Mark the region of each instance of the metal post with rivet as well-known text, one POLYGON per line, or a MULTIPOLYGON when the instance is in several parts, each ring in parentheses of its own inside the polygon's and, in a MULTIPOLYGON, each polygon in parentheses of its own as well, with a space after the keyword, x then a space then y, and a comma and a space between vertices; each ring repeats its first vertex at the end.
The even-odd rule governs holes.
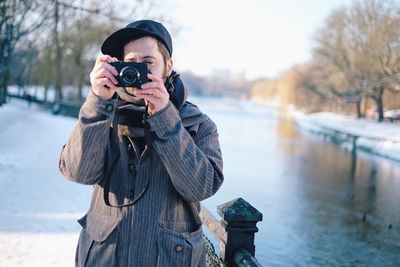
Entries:
POLYGON ((221 225, 225 230, 225 237, 220 241, 221 247, 221 252, 220 256, 224 263, 229 266, 261 266, 255 259, 255 248, 254 241, 255 233, 259 231, 256 226, 257 222, 262 221, 262 214, 255 208, 243 199, 242 198, 238 198, 218 206, 217 210, 222 219, 221 225), (241 255, 243 251, 249 252, 246 258, 247 265, 241 259, 241 255), (252 258, 250 262, 254 261, 254 264, 248 265, 248 255, 252 258))

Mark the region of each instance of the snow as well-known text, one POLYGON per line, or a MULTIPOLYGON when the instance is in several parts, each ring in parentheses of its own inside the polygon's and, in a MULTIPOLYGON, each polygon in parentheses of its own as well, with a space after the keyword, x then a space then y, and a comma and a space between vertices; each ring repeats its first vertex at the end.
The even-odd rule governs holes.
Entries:
POLYGON ((397 161, 400 161, 400 124, 396 123, 384 122, 379 123, 375 121, 364 119, 359 119, 352 117, 326 112, 319 113, 314 113, 309 115, 305 115, 300 113, 295 113, 294 118, 298 126, 302 129, 306 131, 315 133, 330 137, 334 140, 341 143, 345 147, 351 149, 352 147, 352 136, 357 136, 356 144, 356 148, 397 161))
POLYGON ((80 228, 76 220, 82 216, 88 208, 91 192, 91 186, 78 186, 65 179, 58 171, 58 161, 60 151, 76 122, 76 119, 54 116, 33 106, 29 110, 25 102, 14 100, 0 109, 0 186, 2 190, 0 198, 0 249, 1 253, 0 266, 74 266, 74 260, 75 250, 80 228))

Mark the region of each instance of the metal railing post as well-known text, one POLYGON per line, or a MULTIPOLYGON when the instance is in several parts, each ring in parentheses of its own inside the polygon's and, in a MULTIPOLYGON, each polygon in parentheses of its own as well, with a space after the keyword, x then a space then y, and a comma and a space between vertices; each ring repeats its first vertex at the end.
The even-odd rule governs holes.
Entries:
MULTIPOLYGON (((218 206, 217 210, 222 219, 221 224, 226 233, 225 240, 220 240, 221 248, 221 258, 224 263, 230 266, 241 266, 235 262, 235 258, 238 259, 236 254, 246 250, 252 257, 255 257, 255 250, 254 239, 255 233, 259 230, 256 226, 257 222, 262 221, 262 214, 242 198, 238 198, 218 206)), ((253 266, 262 266, 260 265, 250 265, 253 266)))

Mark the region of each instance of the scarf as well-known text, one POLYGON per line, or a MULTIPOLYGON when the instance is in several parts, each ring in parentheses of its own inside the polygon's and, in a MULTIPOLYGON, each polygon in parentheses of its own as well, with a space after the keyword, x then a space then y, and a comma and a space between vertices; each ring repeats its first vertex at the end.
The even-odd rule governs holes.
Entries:
MULTIPOLYGON (((144 126, 143 122, 147 114, 147 108, 144 100, 130 94, 123 88, 117 88, 117 106, 118 110, 116 119, 118 126, 118 130, 121 135, 131 137, 131 138, 144 137, 144 126)), ((173 71, 164 84, 170 96, 170 100, 175 106, 179 111, 179 109, 185 101, 187 96, 187 91, 178 73, 173 71)))

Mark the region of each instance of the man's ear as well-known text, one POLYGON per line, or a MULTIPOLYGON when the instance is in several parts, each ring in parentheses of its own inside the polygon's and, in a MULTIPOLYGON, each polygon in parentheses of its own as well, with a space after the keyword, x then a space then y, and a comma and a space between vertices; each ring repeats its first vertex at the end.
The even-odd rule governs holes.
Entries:
POLYGON ((171 58, 167 60, 166 67, 166 72, 168 78, 171 74, 173 70, 173 62, 172 58, 171 58))

